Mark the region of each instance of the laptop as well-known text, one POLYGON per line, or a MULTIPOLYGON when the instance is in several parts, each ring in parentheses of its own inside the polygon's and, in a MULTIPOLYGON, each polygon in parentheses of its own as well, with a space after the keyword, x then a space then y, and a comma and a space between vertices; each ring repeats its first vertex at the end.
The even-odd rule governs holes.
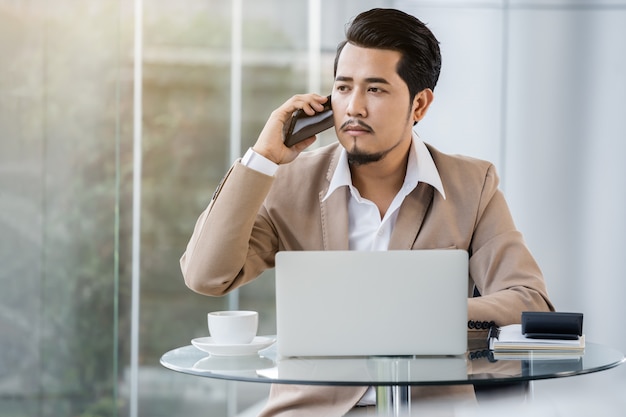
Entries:
POLYGON ((344 356, 463 355, 467 349, 468 255, 466 251, 453 249, 431 250, 373 251, 284 251, 276 254, 276 270, 277 353, 283 357, 306 356, 344 356))

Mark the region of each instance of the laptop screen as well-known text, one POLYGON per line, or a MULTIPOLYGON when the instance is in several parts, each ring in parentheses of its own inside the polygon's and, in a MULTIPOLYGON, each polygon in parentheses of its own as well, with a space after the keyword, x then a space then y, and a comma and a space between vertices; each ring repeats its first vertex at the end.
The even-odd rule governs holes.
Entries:
POLYGON ((360 251, 308 251, 278 252, 276 259, 277 349, 280 356, 359 356, 384 355, 462 355, 467 349, 467 317, 468 255, 465 250, 439 250, 391 251, 366 252, 360 251))

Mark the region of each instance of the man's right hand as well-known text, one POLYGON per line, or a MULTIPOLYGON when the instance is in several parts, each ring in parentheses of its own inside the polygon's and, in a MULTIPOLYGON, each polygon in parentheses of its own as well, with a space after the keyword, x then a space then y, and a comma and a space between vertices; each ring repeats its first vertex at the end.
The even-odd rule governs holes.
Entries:
POLYGON ((303 141, 296 144, 291 147, 287 147, 283 142, 283 130, 286 123, 288 123, 292 115, 296 110, 301 109, 308 115, 314 115, 315 113, 323 110, 323 104, 327 101, 327 97, 316 94, 294 95, 282 105, 271 113, 253 148, 254 151, 277 164, 285 164, 294 160, 299 154, 316 140, 315 136, 308 138, 303 141))

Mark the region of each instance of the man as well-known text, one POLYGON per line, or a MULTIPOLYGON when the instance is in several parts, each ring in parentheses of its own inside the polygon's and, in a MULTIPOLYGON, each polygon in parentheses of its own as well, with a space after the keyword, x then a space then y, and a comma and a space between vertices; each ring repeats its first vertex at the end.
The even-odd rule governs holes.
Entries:
MULTIPOLYGON (((309 116, 322 109, 327 97, 314 94, 296 95, 272 112, 256 143, 241 160, 235 162, 197 223, 181 264, 186 283, 192 290, 208 295, 221 296, 255 278, 264 270, 274 266, 275 253, 282 250, 377 250, 451 248, 466 249, 470 255, 468 297, 474 286, 483 296, 467 300, 471 331, 485 327, 484 323, 503 325, 519 322, 522 310, 552 310, 541 273, 514 224, 503 196, 498 189, 498 178, 491 163, 470 158, 446 155, 423 143, 413 131, 413 126, 425 116, 432 101, 441 63, 437 39, 418 19, 396 10, 374 9, 358 15, 347 30, 346 41, 339 44, 335 62, 335 79, 331 99, 338 142, 310 152, 300 153, 316 140, 312 137, 290 148, 283 144, 283 127, 295 110, 303 109, 309 116)), ((366 388, 275 385, 263 416, 344 415, 359 401, 367 402, 366 388)), ((416 394, 444 394, 465 390, 471 387, 415 389, 416 394)))

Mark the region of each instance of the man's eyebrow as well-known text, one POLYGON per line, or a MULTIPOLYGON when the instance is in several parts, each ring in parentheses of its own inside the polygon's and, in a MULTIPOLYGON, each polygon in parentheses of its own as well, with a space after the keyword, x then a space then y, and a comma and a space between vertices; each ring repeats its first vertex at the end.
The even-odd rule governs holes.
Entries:
MULTIPOLYGON (((369 77, 364 79, 364 81, 368 83, 391 84, 384 78, 378 77, 369 77)), ((334 81, 338 81, 351 82, 355 80, 351 77, 343 76, 337 76, 334 81)))
POLYGON ((365 81, 369 83, 388 84, 390 83, 384 78, 378 77, 369 77, 371 78, 366 78, 365 81))

